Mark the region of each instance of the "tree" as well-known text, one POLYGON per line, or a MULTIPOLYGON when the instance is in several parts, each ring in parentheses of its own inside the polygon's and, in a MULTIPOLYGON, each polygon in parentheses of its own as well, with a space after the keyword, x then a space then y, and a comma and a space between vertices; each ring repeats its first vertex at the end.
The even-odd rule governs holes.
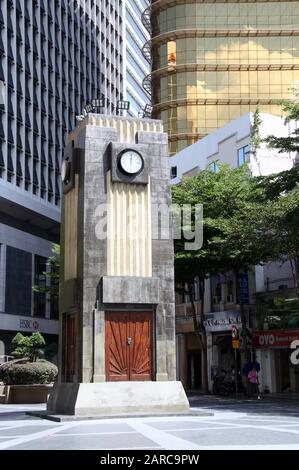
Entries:
MULTIPOLYGON (((290 152, 299 152, 299 128, 295 128, 289 137, 278 137, 274 135, 271 135, 266 138, 265 141, 270 148, 278 149, 279 153, 290 152)), ((289 123, 291 121, 299 121, 299 92, 293 87, 294 100, 283 100, 280 102, 282 106, 283 112, 286 114, 285 123, 289 123)))
POLYGON ((260 129, 262 122, 261 116, 260 113, 260 109, 258 105, 253 116, 253 122, 251 128, 251 141, 253 149, 253 151, 256 155, 256 151, 260 148, 263 141, 260 134, 260 129))
POLYGON ((59 289, 60 267, 60 246, 57 244, 52 244, 52 250, 53 256, 50 256, 48 260, 49 262, 49 270, 42 273, 48 281, 45 286, 33 285, 33 291, 39 293, 44 294, 48 294, 51 300, 57 301, 59 294, 59 289))
POLYGON ((31 362, 36 362, 37 359, 43 357, 44 353, 42 349, 45 345, 45 341, 43 337, 39 332, 35 332, 30 335, 32 336, 25 336, 21 333, 19 331, 12 341, 12 345, 16 346, 16 349, 12 353, 12 355, 18 358, 27 358, 31 362))
MULTIPOLYGON (((192 308, 194 331, 199 339, 203 354, 202 380, 203 390, 207 391, 207 354, 206 333, 204 325, 204 282, 207 277, 219 273, 224 273, 232 269, 236 275, 237 295, 240 306, 243 329, 246 330, 246 320, 239 285, 241 269, 247 268, 262 261, 270 259, 271 252, 270 239, 271 233, 267 228, 267 221, 271 214, 269 208, 264 206, 264 201, 261 195, 263 188, 257 185, 246 165, 236 169, 232 169, 227 165, 219 164, 219 172, 214 172, 208 169, 193 177, 183 178, 181 184, 173 187, 173 202, 180 205, 185 204, 203 204, 203 245, 201 249, 194 251, 185 251, 183 241, 179 240, 175 242, 175 270, 176 286, 186 285, 192 308), (195 275, 199 277, 202 290, 201 312, 198 316, 195 308, 193 283, 195 275)), ((244 346, 246 356, 248 356, 247 344, 245 339, 244 346)))
POLYGON ((271 231, 271 235, 274 241, 273 260, 289 261, 291 263, 296 291, 297 298, 299 302, 299 234, 298 230, 299 224, 299 185, 298 180, 299 172, 299 168, 296 167, 291 170, 259 179, 259 186, 263 188, 262 197, 271 206, 271 220, 269 220, 268 230, 271 231))
MULTIPOLYGON (((275 259, 288 259, 292 266, 293 273, 296 290, 297 299, 299 302, 299 235, 298 231, 299 221, 299 165, 295 165, 292 169, 268 176, 259 178, 259 186, 262 190, 265 200, 271 200, 273 215, 271 223, 271 229, 276 237, 276 244, 275 259)), ((279 153, 290 152, 299 152, 299 128, 295 128, 289 137, 279 137, 272 135, 268 136, 265 140, 269 147, 278 149, 279 153)), ((285 100, 281 102, 283 110, 286 114, 285 123, 299 120, 299 91, 293 88, 294 98, 293 102, 285 100)))

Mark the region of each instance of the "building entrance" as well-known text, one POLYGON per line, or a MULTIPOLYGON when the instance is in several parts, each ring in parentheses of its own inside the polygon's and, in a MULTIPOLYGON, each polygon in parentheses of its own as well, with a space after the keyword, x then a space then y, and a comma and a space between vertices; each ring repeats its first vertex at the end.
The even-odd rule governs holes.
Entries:
POLYGON ((285 392, 291 390, 291 375, 290 377, 291 370, 289 358, 289 349, 276 349, 275 352, 276 376, 277 392, 285 392))
POLYGON ((106 340, 105 344, 106 358, 106 377, 107 381, 152 381, 152 312, 112 312, 106 312, 105 323, 105 336, 106 340))
POLYGON ((197 351, 189 351, 188 354, 188 388, 191 389, 200 389, 201 387, 201 351, 199 350, 197 351))

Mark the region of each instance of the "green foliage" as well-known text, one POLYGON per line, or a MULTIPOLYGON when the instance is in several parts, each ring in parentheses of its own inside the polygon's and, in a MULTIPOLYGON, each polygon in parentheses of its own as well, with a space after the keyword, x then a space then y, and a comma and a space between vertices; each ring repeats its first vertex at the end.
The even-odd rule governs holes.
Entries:
POLYGON ((40 362, 26 363, 22 363, 18 360, 16 361, 10 361, 1 365, 0 366, 0 380, 4 382, 4 384, 9 385, 19 385, 42 384, 46 384, 51 383, 56 380, 58 374, 58 370, 56 366, 51 363, 46 361, 40 362))
POLYGON ((39 332, 35 332, 30 335, 32 336, 25 336, 20 332, 15 335, 12 341, 12 345, 16 347, 11 354, 16 357, 23 358, 27 358, 31 362, 35 362, 39 358, 43 357, 44 353, 42 349, 45 345, 45 341, 43 337, 39 332))
POLYGON ((261 115, 260 114, 260 109, 258 105, 253 116, 253 122, 251 128, 251 142, 253 146, 254 152, 260 148, 263 141, 263 140, 260 135, 260 127, 262 123, 261 115))
POLYGON ((33 291, 39 293, 44 294, 48 294, 52 300, 58 299, 59 293, 59 288, 60 266, 60 246, 57 244, 53 244, 52 249, 53 256, 49 257, 48 261, 50 269, 42 273, 49 281, 46 286, 41 286, 37 285, 33 286, 33 291))
POLYGON ((264 201, 271 200, 282 197, 284 194, 289 192, 295 189, 298 184, 299 180, 299 165, 290 169, 276 174, 272 174, 265 176, 258 177, 256 180, 257 181, 257 185, 261 190, 260 195, 264 197, 264 201))
POLYGON ((273 239, 273 260, 282 260, 289 259, 292 265, 298 300, 299 298, 299 233, 298 229, 299 225, 299 167, 297 166, 288 171, 282 172, 276 175, 272 175, 258 178, 258 187, 263 190, 260 192, 261 201, 270 208, 272 216, 267 229, 271 231, 273 239))
POLYGON ((220 164, 218 174, 207 169, 192 177, 183 178, 180 185, 173 187, 173 202, 180 204, 203 204, 203 245, 200 250, 188 252, 184 250, 184 240, 175 241, 175 257, 176 279, 182 280, 188 276, 191 280, 196 274, 201 278, 231 269, 240 269, 262 261, 268 260, 271 253, 271 247, 269 243, 271 239, 271 234, 268 230, 264 220, 271 218, 271 212, 269 207, 265 207, 262 195, 264 189, 256 185, 246 165, 236 169, 232 169, 227 165, 220 164))
MULTIPOLYGON (((279 153, 288 152, 294 152, 299 151, 299 127, 293 131, 289 137, 278 137, 274 135, 268 136, 265 140, 268 146, 268 147, 278 149, 279 153)), ((283 100, 280 102, 283 110, 286 115, 285 122, 286 124, 292 120, 296 121, 299 120, 299 92, 294 88, 292 89, 295 98, 293 101, 283 100)))
POLYGON ((299 304, 297 298, 290 298, 281 296, 277 296, 270 300, 271 301, 261 303, 261 301, 258 302, 258 309, 260 316, 260 328, 263 328, 265 322, 267 323, 269 329, 276 329, 299 328, 299 304))

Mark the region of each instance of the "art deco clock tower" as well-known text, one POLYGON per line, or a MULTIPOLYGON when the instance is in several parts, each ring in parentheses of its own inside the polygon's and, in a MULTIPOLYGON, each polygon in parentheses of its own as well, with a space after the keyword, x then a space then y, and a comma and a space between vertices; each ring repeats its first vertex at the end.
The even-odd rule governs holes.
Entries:
POLYGON ((60 376, 48 403, 48 412, 75 415, 101 414, 187 411, 189 406, 182 385, 176 379, 173 245, 171 232, 160 228, 168 225, 169 215, 165 209, 169 208, 171 200, 169 183, 170 173, 166 135, 160 121, 89 114, 70 135, 62 167, 63 191, 64 195, 62 217, 60 307, 60 376))

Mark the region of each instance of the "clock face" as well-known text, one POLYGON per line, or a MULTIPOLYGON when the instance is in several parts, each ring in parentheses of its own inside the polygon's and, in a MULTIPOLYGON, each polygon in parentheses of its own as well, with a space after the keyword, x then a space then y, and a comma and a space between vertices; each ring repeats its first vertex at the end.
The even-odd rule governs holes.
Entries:
POLYGON ((124 152, 123 152, 120 158, 119 163, 121 169, 126 173, 132 175, 139 173, 140 173, 143 168, 143 159, 141 155, 137 152, 133 150, 128 150, 124 152))

